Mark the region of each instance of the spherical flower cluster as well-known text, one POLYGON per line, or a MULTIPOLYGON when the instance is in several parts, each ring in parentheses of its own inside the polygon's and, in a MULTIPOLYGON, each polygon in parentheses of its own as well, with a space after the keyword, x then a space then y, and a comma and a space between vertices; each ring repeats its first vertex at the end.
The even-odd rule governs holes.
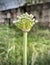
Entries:
POLYGON ((19 16, 16 17, 18 18, 14 21, 13 22, 17 27, 23 31, 28 31, 26 32, 30 31, 31 27, 37 22, 39 21, 35 20, 34 16, 31 14, 29 15, 28 13, 24 13, 26 14, 23 14, 19 16))

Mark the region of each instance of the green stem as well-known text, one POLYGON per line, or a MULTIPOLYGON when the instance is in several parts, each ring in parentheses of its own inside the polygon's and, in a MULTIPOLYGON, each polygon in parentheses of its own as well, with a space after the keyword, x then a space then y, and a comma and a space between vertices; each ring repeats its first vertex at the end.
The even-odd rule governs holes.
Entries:
POLYGON ((23 40, 23 65, 27 65, 27 32, 24 32, 24 33, 23 37, 24 35, 23 40))

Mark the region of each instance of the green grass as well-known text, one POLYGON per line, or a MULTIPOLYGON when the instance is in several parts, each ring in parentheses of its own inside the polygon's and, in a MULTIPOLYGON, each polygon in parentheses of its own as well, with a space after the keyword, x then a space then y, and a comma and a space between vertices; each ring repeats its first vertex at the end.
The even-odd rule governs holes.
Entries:
MULTIPOLYGON (((9 27, 9 25, 7 24, 4 24, 0 25, 0 65, 7 65, 5 64, 10 65, 16 64, 17 65, 22 65, 22 57, 23 43, 22 44, 23 40, 23 35, 22 31, 17 28, 14 26, 9 27)), ((44 28, 40 26, 36 26, 32 28, 32 29, 28 34, 28 65, 34 63, 31 61, 33 57, 35 60, 36 61, 33 60, 35 65, 36 65, 37 62, 37 65, 50 65, 50 61, 49 63, 50 59, 49 60, 50 56, 50 30, 48 29, 44 29, 44 28), (35 55, 34 57, 32 56, 35 55), (36 56, 37 54, 37 58, 36 56), (37 59, 39 60, 36 60, 37 59)))

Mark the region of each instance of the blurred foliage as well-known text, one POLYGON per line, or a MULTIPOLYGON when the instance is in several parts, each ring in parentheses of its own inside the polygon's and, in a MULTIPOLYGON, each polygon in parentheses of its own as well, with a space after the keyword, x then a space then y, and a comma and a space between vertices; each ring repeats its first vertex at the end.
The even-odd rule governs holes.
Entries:
MULTIPOLYGON (((23 39, 22 41, 23 34, 22 31, 14 26, 14 25, 10 27, 9 26, 8 24, 3 24, 1 25, 0 26, 0 65, 24 65, 22 64, 23 62, 23 58, 22 60, 23 56, 22 52, 23 54, 23 47, 22 43, 23 39)), ((50 65, 50 31, 47 27, 46 29, 44 28, 43 27, 43 26, 34 25, 36 26, 32 27, 31 31, 28 33, 28 65, 50 65)))
POLYGON ((32 4, 33 2, 33 4, 44 3, 50 1, 48 0, 26 0, 27 5, 28 4, 32 4))

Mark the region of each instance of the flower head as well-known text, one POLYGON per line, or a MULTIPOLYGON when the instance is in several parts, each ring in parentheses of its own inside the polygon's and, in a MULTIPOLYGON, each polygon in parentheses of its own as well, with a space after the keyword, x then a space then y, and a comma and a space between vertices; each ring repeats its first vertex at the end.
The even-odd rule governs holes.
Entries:
POLYGON ((16 17, 18 18, 14 21, 13 22, 17 27, 23 31, 27 31, 27 33, 36 22, 37 22, 32 14, 29 15, 28 13, 25 13, 19 16, 16 17))

